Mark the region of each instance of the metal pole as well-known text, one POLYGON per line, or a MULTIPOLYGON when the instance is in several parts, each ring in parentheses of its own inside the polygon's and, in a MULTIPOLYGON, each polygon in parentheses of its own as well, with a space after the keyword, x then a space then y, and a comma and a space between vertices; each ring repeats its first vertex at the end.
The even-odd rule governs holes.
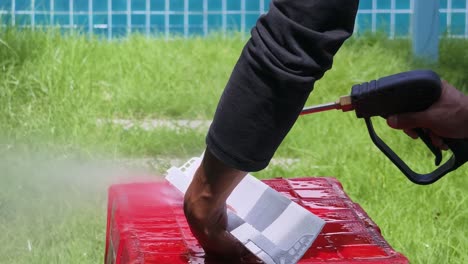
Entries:
POLYGON ((412 26, 413 28, 413 48, 414 56, 417 58, 423 59, 434 63, 438 61, 439 33, 439 0, 414 0, 414 6, 412 26))
POLYGON ((223 37, 227 36, 226 35, 227 29, 227 5, 226 0, 223 0, 222 3, 222 27, 223 37))
POLYGON ((74 11, 73 0, 69 0, 69 22, 70 30, 71 32, 74 28, 74 11))
POLYGON ((109 0, 107 1, 108 5, 107 15, 108 17, 108 40, 111 40, 112 38, 112 31, 113 27, 112 22, 112 0, 109 0))
POLYGON ((35 0, 31 0, 31 26, 34 31, 35 25, 35 0))
POLYGON ((150 4, 150 0, 146 0, 145 7, 145 24, 146 36, 149 36, 150 34, 150 25, 151 27, 150 20, 150 15, 151 9, 150 4))
POLYGON ((126 32, 127 30, 127 36, 131 34, 132 30, 132 22, 131 17, 132 19, 131 13, 132 15, 131 5, 131 1, 129 0, 127 0, 126 7, 127 26, 126 32))
POLYGON ((243 40, 245 38, 244 34, 246 30, 246 4, 245 0, 241 0, 241 35, 243 40))
POLYGON ((12 7, 11 5, 12 11, 12 21, 11 19, 12 26, 15 26, 16 20, 15 22, 16 17, 15 19, 16 11, 16 4, 15 0, 12 0, 12 7))
POLYGON ((206 36, 207 36, 208 32, 208 0, 203 0, 203 35, 206 36))
POLYGON ((396 32, 396 21, 395 23, 396 17, 396 13, 395 15, 396 7, 396 0, 391 0, 391 6, 390 23, 390 38, 393 39, 395 38, 396 32))
POLYGON ((466 7, 465 20, 466 18, 465 23, 465 38, 468 38, 468 0, 466 0, 466 7))
POLYGON ((189 10, 189 0, 184 0, 184 37, 187 38, 189 34, 189 14, 188 16, 189 10))
POLYGON ((91 37, 93 34, 93 29, 94 25, 93 16, 93 0, 88 0, 88 33, 91 37))
POLYGON ((55 18, 54 19, 55 14, 54 16, 55 10, 55 2, 54 0, 50 0, 50 25, 54 26, 55 22, 54 20, 55 18))
POLYGON ((164 21, 165 27, 165 38, 166 40, 169 39, 170 31, 170 19, 169 15, 170 9, 170 2, 169 0, 165 0, 165 6, 164 17, 165 23, 164 21))
POLYGON ((372 11, 371 16, 372 16, 371 26, 371 30, 374 34, 377 30, 377 0, 372 0, 372 11))

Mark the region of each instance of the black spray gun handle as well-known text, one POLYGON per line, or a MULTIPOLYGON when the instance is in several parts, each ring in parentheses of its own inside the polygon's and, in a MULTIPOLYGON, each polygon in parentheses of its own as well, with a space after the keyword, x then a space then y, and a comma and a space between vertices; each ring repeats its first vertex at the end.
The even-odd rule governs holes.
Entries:
MULTIPOLYGON (((432 172, 427 174, 420 174, 415 172, 402 160, 398 156, 388 145, 384 143, 380 137, 376 134, 371 121, 371 117, 376 116, 380 116, 385 118, 391 115, 412 112, 417 112, 425 110, 438 100, 441 94, 442 84, 438 75, 432 71, 426 70, 417 70, 384 77, 380 79, 353 86, 351 95, 353 104, 358 118, 364 118, 371 138, 375 145, 413 182, 417 184, 430 184, 436 181, 448 173, 456 169, 468 161, 468 139, 453 139, 443 138, 444 143, 449 147, 453 154, 449 160, 432 172)), ((433 145, 429 136, 423 129, 417 128, 415 131, 435 156, 435 163, 437 167, 441 163, 442 157, 441 150, 433 145)))

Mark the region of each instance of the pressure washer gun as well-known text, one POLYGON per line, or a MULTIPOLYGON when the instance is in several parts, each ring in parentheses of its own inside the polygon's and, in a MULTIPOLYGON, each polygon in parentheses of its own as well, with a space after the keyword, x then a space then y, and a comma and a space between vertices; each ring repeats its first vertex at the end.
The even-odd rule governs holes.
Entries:
POLYGON ((435 72, 427 70, 416 70, 393 75, 356 85, 352 87, 351 95, 341 97, 337 102, 304 108, 300 114, 303 115, 335 109, 340 109, 344 112, 354 110, 358 118, 364 118, 366 123, 369 134, 374 143, 405 175, 408 179, 417 184, 425 185, 433 183, 448 173, 455 170, 468 161, 468 139, 459 139, 443 138, 444 142, 453 153, 450 159, 440 166, 442 159, 441 150, 433 145, 427 132, 420 128, 413 129, 435 156, 435 165, 439 167, 432 172, 427 174, 420 174, 413 171, 376 133, 372 125, 371 117, 376 116, 380 116, 385 118, 391 115, 410 112, 417 112, 422 111, 428 108, 439 99, 442 89, 442 84, 440 78, 435 72))

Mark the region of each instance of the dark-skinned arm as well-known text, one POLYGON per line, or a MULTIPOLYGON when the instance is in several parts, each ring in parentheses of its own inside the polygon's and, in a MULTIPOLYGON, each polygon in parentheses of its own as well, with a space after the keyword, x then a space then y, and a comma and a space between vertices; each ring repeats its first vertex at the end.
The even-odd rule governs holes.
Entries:
POLYGON ((207 252, 220 256, 240 256, 245 250, 226 230, 226 200, 232 191, 248 172, 261 170, 267 166, 276 150, 295 122, 316 82, 332 67, 333 57, 344 42, 352 34, 358 5, 358 0, 273 0, 268 13, 260 18, 251 32, 251 37, 245 46, 222 95, 206 139, 207 147, 203 161, 185 195, 184 210, 192 231, 207 252))

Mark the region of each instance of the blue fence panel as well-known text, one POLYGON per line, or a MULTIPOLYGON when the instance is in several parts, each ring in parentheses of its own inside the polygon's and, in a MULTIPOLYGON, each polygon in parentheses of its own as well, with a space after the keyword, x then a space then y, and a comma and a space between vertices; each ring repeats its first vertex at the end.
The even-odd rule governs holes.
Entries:
MULTIPOLYGON (((126 35, 132 32, 137 32, 148 35, 155 34, 168 36, 175 34, 186 36, 197 35, 206 35, 213 31, 224 32, 235 31, 248 32, 252 27, 260 15, 268 11, 270 0, 0 0, 0 22, 1 26, 12 25, 23 27, 42 27, 52 25, 57 25, 65 29, 72 28, 92 34, 103 34, 109 38, 126 35)), ((415 0, 361 0, 355 28, 357 34, 368 31, 374 32, 379 31, 385 32, 391 37, 405 37, 411 34, 411 19, 415 0)), ((468 38, 468 0, 440 0, 440 33, 451 36, 468 38)))

